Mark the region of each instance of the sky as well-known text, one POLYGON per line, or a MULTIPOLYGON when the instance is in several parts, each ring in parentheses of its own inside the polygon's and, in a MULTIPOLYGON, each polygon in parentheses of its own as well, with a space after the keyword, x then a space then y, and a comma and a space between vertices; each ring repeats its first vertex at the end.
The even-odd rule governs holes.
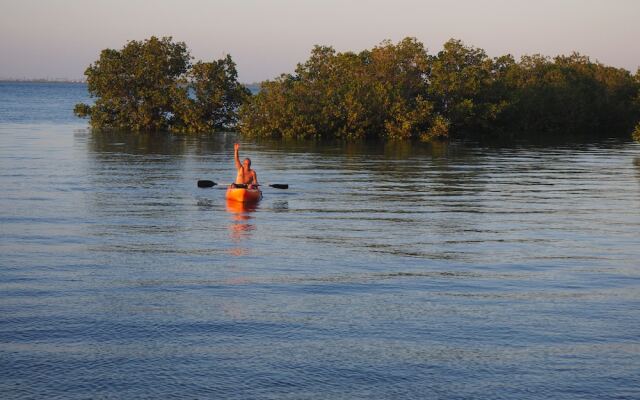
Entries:
POLYGON ((103 48, 120 48, 129 40, 142 40, 152 36, 171 36, 177 41, 185 42, 196 60, 214 60, 230 54, 237 65, 240 82, 258 82, 294 70, 296 63, 306 61, 314 44, 329 45, 340 51, 358 51, 375 46, 387 38, 396 42, 407 36, 416 37, 433 53, 437 53, 448 39, 453 38, 483 49, 492 57, 509 53, 517 57, 537 53, 552 56, 577 51, 605 64, 625 68, 635 73, 640 63, 640 0, 422 0, 90 0, 0 0, 0 78, 18 78, 81 79, 86 67, 97 59, 103 48))

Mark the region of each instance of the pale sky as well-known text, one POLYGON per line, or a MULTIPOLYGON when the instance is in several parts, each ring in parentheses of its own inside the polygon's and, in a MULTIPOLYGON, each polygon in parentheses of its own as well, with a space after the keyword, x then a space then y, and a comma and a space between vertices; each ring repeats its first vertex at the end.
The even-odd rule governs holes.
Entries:
POLYGON ((314 44, 331 45, 339 51, 358 51, 372 47, 386 39, 397 41, 407 36, 415 37, 435 54, 449 38, 461 39, 467 44, 482 48, 492 57, 508 53, 517 56, 536 53, 553 56, 578 51, 606 64, 625 68, 635 73, 640 64, 640 0, 461 0, 457 1, 377 0, 38 0, 0 0, 0 78, 81 78, 86 67, 96 59, 103 48, 121 48, 129 39, 141 40, 152 36, 173 36, 174 40, 185 41, 195 59, 214 60, 230 53, 238 67, 240 82, 254 82, 272 78, 284 72, 292 72, 296 63, 306 60, 314 44))

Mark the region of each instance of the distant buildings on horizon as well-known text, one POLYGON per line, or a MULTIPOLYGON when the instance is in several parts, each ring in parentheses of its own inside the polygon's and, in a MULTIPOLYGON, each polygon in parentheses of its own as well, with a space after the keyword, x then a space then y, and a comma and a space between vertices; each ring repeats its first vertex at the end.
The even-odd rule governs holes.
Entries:
POLYGON ((86 79, 80 79, 58 78, 10 78, 0 77, 0 82, 23 82, 28 83, 26 82, 47 83, 86 83, 86 79))
MULTIPOLYGON (((86 79, 80 79, 58 78, 8 78, 0 77, 0 82, 27 83, 86 83, 86 79)), ((249 89, 254 94, 260 91, 260 83, 253 82, 251 83, 244 83, 243 85, 249 89)))

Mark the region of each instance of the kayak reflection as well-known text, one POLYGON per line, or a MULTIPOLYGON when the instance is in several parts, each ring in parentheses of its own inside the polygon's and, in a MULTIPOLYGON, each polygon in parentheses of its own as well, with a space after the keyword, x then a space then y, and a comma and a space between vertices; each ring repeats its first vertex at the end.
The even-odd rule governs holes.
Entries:
MULTIPOLYGON (((252 204, 244 203, 232 200, 227 200, 226 209, 231 215, 232 219, 229 226, 230 236, 233 242, 239 243, 244 241, 250 237, 252 231, 256 228, 252 221, 254 217, 251 214, 255 212, 258 207, 256 203, 252 204)), ((240 247, 231 248, 231 254, 238 256, 246 255, 248 252, 248 246, 244 246, 240 247)))

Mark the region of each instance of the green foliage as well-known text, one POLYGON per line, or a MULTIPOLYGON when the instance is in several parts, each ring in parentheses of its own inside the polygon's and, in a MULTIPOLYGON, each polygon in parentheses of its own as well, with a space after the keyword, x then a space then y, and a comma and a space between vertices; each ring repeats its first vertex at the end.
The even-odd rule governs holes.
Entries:
POLYGON ((639 86, 628 71, 591 62, 588 57, 575 53, 569 56, 559 56, 553 59, 539 56, 527 56, 507 74, 506 83, 509 87, 509 113, 505 123, 513 130, 543 134, 574 134, 584 133, 609 135, 628 131, 638 118, 639 107, 632 102, 638 90, 639 86))
POLYGON ((248 136, 291 138, 338 138, 352 140, 373 138, 429 141, 446 138, 478 138, 489 136, 626 135, 635 125, 634 138, 640 137, 640 128, 636 124, 640 119, 640 69, 633 75, 628 71, 603 65, 577 53, 551 58, 538 55, 524 56, 518 62, 510 55, 491 58, 481 49, 468 46, 457 40, 449 40, 437 54, 429 55, 423 44, 413 38, 406 38, 396 44, 386 41, 371 49, 358 52, 337 52, 331 47, 317 46, 312 49, 309 59, 297 65, 295 72, 261 83, 261 91, 255 97, 237 81, 236 66, 230 56, 211 62, 192 62, 186 44, 152 36, 149 40, 128 42, 121 50, 105 49, 99 59, 85 71, 90 95, 96 99, 93 105, 77 104, 74 111, 77 116, 89 117, 92 127, 141 131, 171 130, 183 132, 198 132, 228 129, 237 126, 248 136))
POLYGON ((492 60, 480 49, 465 46, 461 41, 451 40, 444 44, 444 48, 437 56, 432 59, 432 72, 429 78, 430 84, 428 90, 429 95, 436 105, 436 111, 448 120, 450 128, 458 132, 465 132, 490 127, 506 105, 502 97, 502 92, 496 89, 502 72, 512 63, 511 59, 492 60))
POLYGON ((91 114, 91 108, 88 104, 79 103, 75 105, 74 110, 74 114, 81 118, 89 117, 91 114))
POLYGON ((250 91, 240 84, 237 80, 237 73, 235 64, 227 54, 226 58, 212 62, 197 62, 190 69, 180 91, 179 101, 175 108, 175 116, 173 120, 173 128, 180 131, 189 132, 215 131, 234 126, 237 122, 237 110, 244 100, 250 95, 250 91))
POLYGON ((640 71, 634 76, 627 71, 592 62, 586 57, 576 53, 552 59, 538 55, 524 56, 518 63, 510 54, 490 59, 483 50, 468 46, 457 40, 449 40, 437 55, 429 55, 422 44, 413 38, 407 38, 396 44, 384 42, 368 51, 338 53, 331 47, 316 46, 306 62, 298 65, 295 72, 262 83, 260 93, 247 100, 241 108, 241 131, 250 136, 296 138, 331 138, 358 139, 369 138, 433 140, 439 138, 479 138, 485 136, 537 136, 565 134, 603 135, 608 136, 626 134, 640 118, 640 71))
POLYGON ((85 71, 90 95, 96 98, 94 105, 77 104, 74 111, 79 117, 89 117, 93 128, 113 128, 136 131, 176 130, 187 132, 209 131, 223 129, 234 125, 237 118, 236 111, 242 100, 248 95, 247 90, 237 82, 237 73, 231 57, 209 63, 201 62, 191 65, 191 57, 184 42, 173 43, 170 37, 158 38, 153 37, 143 41, 130 41, 120 50, 106 49, 101 52, 100 58, 85 71))
POLYGON ((640 142, 640 123, 636 124, 635 128, 632 133, 632 138, 636 141, 640 142))
POLYGON ((449 137, 450 123, 447 119, 440 115, 438 115, 434 118, 433 123, 429 129, 418 136, 421 141, 427 142, 431 141, 435 139, 443 139, 449 137))
POLYGON ((303 64, 298 65, 294 75, 282 75, 277 80, 262 82, 260 93, 247 101, 241 109, 241 131, 247 135, 291 138, 332 137, 355 139, 378 137, 397 139, 413 138, 428 130, 431 125, 433 105, 424 95, 427 91, 424 76, 429 73, 429 58, 422 44, 413 39, 408 38, 395 45, 388 42, 357 54, 352 52, 336 53, 333 48, 317 46, 312 50, 311 57, 303 64))

